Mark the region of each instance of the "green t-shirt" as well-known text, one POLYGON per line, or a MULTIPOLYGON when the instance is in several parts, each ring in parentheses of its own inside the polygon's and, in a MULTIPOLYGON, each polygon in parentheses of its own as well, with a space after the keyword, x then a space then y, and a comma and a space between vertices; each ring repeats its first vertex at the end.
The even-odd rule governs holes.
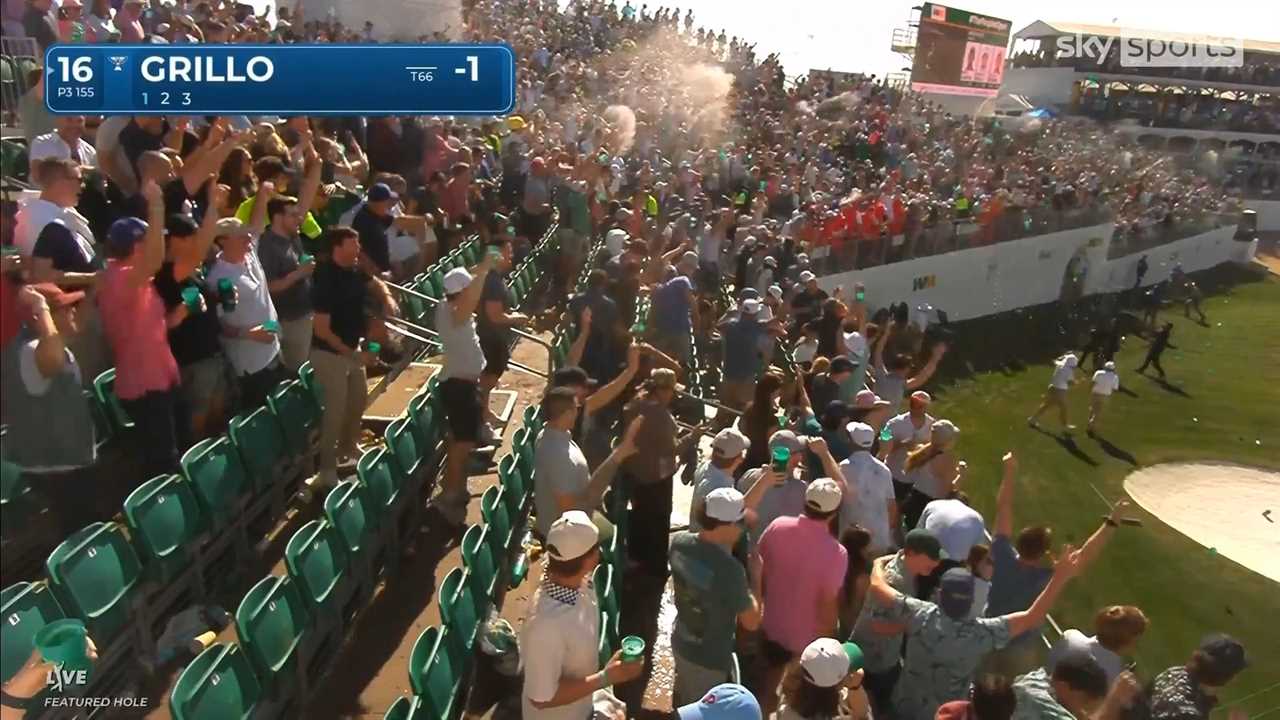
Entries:
MULTIPOLYGON (((315 219, 311 212, 308 212, 303 221, 300 228, 301 234, 308 238, 314 239, 319 237, 322 233, 322 229, 315 219)), ((250 222, 255 206, 256 197, 250 197, 242 202, 235 213, 235 217, 242 222, 247 224, 250 222)))
POLYGON ((670 557, 677 614, 672 633, 672 650, 684 659, 707 668, 730 671, 738 615, 751 606, 746 572, 742 564, 721 547, 700 540, 695 533, 681 532, 671 539, 670 557))

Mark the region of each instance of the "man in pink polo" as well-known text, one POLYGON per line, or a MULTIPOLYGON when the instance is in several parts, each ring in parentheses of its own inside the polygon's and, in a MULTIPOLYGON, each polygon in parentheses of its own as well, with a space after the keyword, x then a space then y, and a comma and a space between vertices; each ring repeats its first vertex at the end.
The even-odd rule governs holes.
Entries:
POLYGON ((104 333, 113 353, 116 374, 115 392, 124 410, 134 422, 144 467, 141 477, 146 478, 177 470, 179 450, 190 444, 190 417, 181 394, 179 369, 168 344, 165 306, 152 281, 165 260, 164 205, 161 189, 154 183, 147 183, 142 190, 147 201, 149 217, 147 222, 135 217, 122 218, 111 225, 106 242, 107 264, 99 279, 97 297, 104 333))
POLYGON ((842 493, 841 485, 831 478, 818 478, 806 486, 804 515, 778 517, 764 530, 752 559, 752 575, 757 597, 764 598, 763 651, 767 668, 761 702, 766 718, 777 705, 776 688, 786 666, 815 639, 835 635, 838 616, 838 598, 847 567, 847 551, 832 535, 831 523, 841 507, 842 493))

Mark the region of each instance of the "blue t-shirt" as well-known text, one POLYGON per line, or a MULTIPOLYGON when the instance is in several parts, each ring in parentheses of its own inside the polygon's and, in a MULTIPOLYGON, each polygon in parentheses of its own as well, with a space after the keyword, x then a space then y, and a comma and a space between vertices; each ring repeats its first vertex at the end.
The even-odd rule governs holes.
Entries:
MULTIPOLYGON (((1027 610, 1047 585, 1053 574, 1053 568, 1039 565, 1030 565, 1019 561, 1015 550, 1008 536, 996 535, 991 545, 991 555, 994 567, 987 603, 987 617, 997 617, 1011 613, 1027 610)), ((1025 632, 1019 638, 1038 637, 1039 630, 1025 632)))
POLYGON ((762 341, 765 331, 765 326, 753 319, 740 319, 727 324, 722 330, 724 357, 723 378, 727 381, 745 381, 753 379, 759 374, 762 364, 762 341))
POLYGON ((691 310, 690 293, 693 288, 688 276, 680 275, 657 287, 652 296, 653 320, 655 327, 660 333, 678 335, 689 335, 691 331, 690 310, 691 310))

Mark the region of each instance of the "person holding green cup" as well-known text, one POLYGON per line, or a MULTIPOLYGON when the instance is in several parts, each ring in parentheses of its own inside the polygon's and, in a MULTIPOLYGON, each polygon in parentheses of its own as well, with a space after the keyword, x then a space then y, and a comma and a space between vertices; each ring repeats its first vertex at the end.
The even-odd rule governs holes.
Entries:
POLYGON ((534 596, 519 637, 525 670, 522 692, 522 714, 525 720, 547 720, 566 717, 590 717, 593 692, 639 678, 644 670, 644 641, 639 638, 624 638, 619 649, 601 669, 598 651, 600 610, 596 592, 588 583, 600 561, 600 533, 588 512, 571 510, 562 514, 550 526, 544 542, 547 558, 545 576, 534 596))

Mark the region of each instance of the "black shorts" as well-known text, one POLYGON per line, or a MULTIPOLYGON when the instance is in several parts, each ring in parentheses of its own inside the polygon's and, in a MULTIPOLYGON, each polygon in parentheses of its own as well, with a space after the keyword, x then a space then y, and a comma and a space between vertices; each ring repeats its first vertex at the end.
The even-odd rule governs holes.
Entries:
POLYGON ((509 343, 504 339, 488 336, 480 336, 480 344, 485 361, 483 375, 497 378, 504 374, 508 367, 510 356, 509 343))
POLYGON ((761 644, 762 654, 769 667, 776 667, 785 665, 791 662, 796 656, 795 654, 770 639, 766 636, 762 635, 761 644))
POLYGON ((438 389, 445 414, 449 422, 449 427, 455 441, 464 442, 477 442, 482 415, 478 387, 475 382, 456 378, 450 378, 439 383, 438 389))

